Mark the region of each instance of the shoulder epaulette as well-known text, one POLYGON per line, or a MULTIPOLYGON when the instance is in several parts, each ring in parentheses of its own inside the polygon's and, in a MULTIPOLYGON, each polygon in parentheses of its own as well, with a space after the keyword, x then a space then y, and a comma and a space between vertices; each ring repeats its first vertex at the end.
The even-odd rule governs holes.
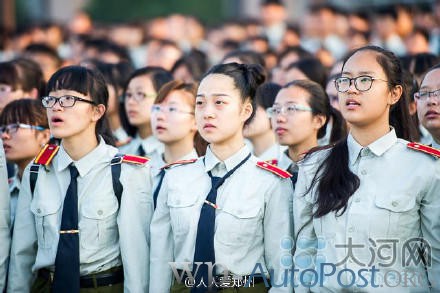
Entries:
POLYGON ((146 164, 150 159, 145 157, 133 155, 124 155, 122 158, 122 162, 125 163, 129 163, 133 164, 142 165, 146 164))
POLYGON ((272 159, 270 160, 266 160, 265 162, 275 166, 279 165, 278 164, 278 160, 276 159, 272 159))
POLYGON ((290 178, 292 175, 288 172, 276 166, 275 166, 263 161, 259 161, 258 163, 257 161, 257 166, 263 169, 273 173, 277 175, 282 178, 290 178))
POLYGON ((408 148, 420 151, 431 155, 437 158, 440 158, 440 150, 434 148, 429 146, 418 143, 413 142, 409 142, 407 145, 408 148))
POLYGON ((162 169, 167 169, 173 166, 182 165, 193 163, 197 161, 197 159, 189 159, 187 160, 180 160, 166 165, 161 168, 162 169))
POLYGON ((59 146, 50 144, 46 144, 41 150, 35 159, 34 162, 36 164, 47 166, 48 166, 58 151, 59 150, 59 146))

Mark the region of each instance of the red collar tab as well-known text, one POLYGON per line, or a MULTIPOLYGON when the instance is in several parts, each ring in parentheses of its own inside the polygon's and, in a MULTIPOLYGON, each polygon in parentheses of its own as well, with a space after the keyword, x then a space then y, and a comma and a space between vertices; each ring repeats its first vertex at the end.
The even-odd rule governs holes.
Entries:
POLYGON ((34 161, 35 164, 39 164, 41 165, 48 166, 58 151, 59 150, 59 146, 51 144, 46 144, 41 150, 37 156, 34 161))
POLYGON ((269 159, 271 160, 266 160, 265 162, 272 165, 277 166, 278 164, 278 160, 276 159, 269 159))
POLYGON ((124 155, 122 158, 122 162, 127 163, 135 164, 139 165, 143 165, 147 163, 150 159, 145 157, 133 155, 124 155))
POLYGON ((161 168, 162 169, 168 169, 170 167, 179 165, 183 165, 193 163, 197 161, 197 159, 190 159, 186 160, 180 160, 166 165, 161 168))
POLYGON ((263 161, 259 161, 258 163, 257 161, 257 166, 261 168, 277 175, 282 178, 290 178, 292 175, 288 172, 278 167, 263 161))
POLYGON ((413 142, 409 142, 407 145, 408 148, 420 151, 431 155, 437 158, 440 158, 440 150, 434 148, 429 146, 418 143, 413 142))

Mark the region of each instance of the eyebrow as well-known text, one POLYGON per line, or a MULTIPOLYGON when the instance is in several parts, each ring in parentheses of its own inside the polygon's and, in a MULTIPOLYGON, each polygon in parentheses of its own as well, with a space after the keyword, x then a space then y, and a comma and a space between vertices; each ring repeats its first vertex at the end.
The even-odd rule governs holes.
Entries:
MULTIPOLYGON (((370 71, 361 71, 358 76, 365 75, 370 75, 375 73, 371 71, 370 71)), ((352 73, 345 71, 340 74, 351 75, 352 75, 352 73)))
MULTIPOLYGON (((230 97, 229 95, 221 93, 213 93, 215 94, 211 94, 211 96, 218 97, 230 97)), ((197 94, 196 97, 204 97, 207 95, 203 94, 197 94)))

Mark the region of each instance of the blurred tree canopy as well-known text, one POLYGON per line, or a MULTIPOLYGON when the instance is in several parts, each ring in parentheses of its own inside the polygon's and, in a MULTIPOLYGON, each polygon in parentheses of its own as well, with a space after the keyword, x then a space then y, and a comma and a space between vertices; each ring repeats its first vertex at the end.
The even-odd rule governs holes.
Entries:
POLYGON ((221 0, 138 0, 91 0, 85 9, 91 15, 94 20, 105 23, 110 22, 116 22, 135 21, 149 19, 159 16, 163 16, 174 13, 189 14, 196 17, 207 24, 213 24, 218 23, 227 17, 224 6, 221 0))

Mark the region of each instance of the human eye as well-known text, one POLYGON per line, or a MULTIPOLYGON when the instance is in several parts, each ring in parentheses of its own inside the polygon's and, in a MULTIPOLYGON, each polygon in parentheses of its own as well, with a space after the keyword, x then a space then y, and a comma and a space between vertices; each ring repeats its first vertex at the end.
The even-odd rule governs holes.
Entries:
POLYGON ((297 109, 296 105, 288 105, 286 108, 287 113, 292 114, 294 114, 297 110, 297 109))
POLYGON ((60 98, 66 102, 71 102, 75 101, 76 97, 69 95, 67 95, 60 98))
POLYGON ((205 102, 204 101, 202 98, 196 98, 196 107, 200 107, 204 105, 205 102))
POLYGON ((347 77, 340 77, 335 80, 337 84, 345 84, 349 82, 349 78, 347 77))
POLYGON ((178 108, 174 106, 170 106, 169 108, 168 106, 168 110, 171 114, 172 113, 178 112, 178 108))
POLYGON ((440 89, 438 89, 434 91, 430 94, 434 97, 439 97, 440 95, 440 89))
POLYGON ((427 98, 429 94, 429 92, 427 91, 420 91, 418 94, 419 98, 423 100, 427 98))
POLYGON ((217 99, 215 102, 216 105, 224 105, 225 103, 225 101, 221 99, 217 99))
POLYGON ((136 94, 139 100, 144 99, 147 97, 147 94, 143 92, 137 92, 136 94))
POLYGON ((372 81, 372 77, 368 76, 359 76, 357 79, 357 81, 363 84, 367 84, 372 81))

